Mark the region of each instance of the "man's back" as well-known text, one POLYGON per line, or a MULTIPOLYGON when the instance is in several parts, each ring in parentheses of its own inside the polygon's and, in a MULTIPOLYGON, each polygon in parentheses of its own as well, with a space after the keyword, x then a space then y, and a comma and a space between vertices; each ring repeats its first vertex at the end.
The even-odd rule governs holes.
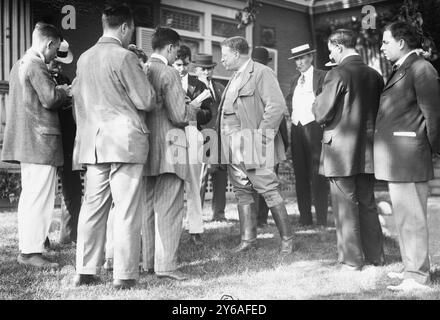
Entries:
POLYGON ((154 91, 143 72, 135 54, 123 48, 115 39, 102 37, 97 44, 85 52, 78 61, 77 77, 73 85, 73 92, 75 99, 75 113, 77 121, 79 135, 79 163, 98 163, 111 162, 142 163, 146 161, 148 149, 148 129, 145 123, 145 114, 141 111, 151 111, 154 107, 154 91))
POLYGON ((383 79, 376 71, 365 64, 359 56, 349 56, 341 64, 327 73, 323 86, 323 91, 317 98, 314 110, 317 123, 325 125, 323 136, 322 162, 320 172, 328 176, 349 176, 360 173, 374 173, 372 151, 375 120, 379 104, 380 94, 383 88, 383 79))

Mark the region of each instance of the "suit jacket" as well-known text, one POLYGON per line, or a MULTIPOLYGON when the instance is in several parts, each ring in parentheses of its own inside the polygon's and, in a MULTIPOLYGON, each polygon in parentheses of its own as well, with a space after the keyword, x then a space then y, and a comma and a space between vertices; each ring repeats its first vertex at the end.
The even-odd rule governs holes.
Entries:
POLYGON ((185 104, 185 93, 182 88, 180 76, 175 69, 156 58, 150 58, 147 64, 147 76, 157 93, 155 110, 149 113, 146 122, 151 131, 150 142, 150 151, 146 166, 146 176, 156 176, 166 173, 174 173, 182 179, 187 179, 187 167, 185 163, 173 163, 166 158, 172 144, 175 151, 179 153, 178 157, 184 161, 187 159, 187 148, 185 132, 183 128, 188 125, 190 121, 196 121, 196 114, 189 106, 185 104), (174 133, 180 138, 173 142, 167 140, 167 135, 170 131, 174 133))
POLYGON ((214 90, 213 94, 214 96, 212 100, 211 107, 211 111, 212 115, 211 120, 204 126, 207 128, 213 129, 217 130, 216 126, 217 122, 218 111, 222 96, 225 89, 225 86, 221 83, 217 81, 213 80, 211 80, 212 85, 214 90))
POLYGON ((344 177, 364 173, 374 173, 373 156, 373 140, 375 120, 379 104, 380 95, 384 85, 381 75, 363 62, 359 55, 346 57, 339 65, 328 72, 325 78, 321 93, 317 97, 312 109, 317 122, 324 126, 321 156, 320 173, 328 177, 344 177))
POLYGON ((95 45, 80 56, 77 65, 77 74, 72 86, 72 90, 74 97, 74 111, 77 123, 77 130, 74 153, 78 153, 77 157, 80 164, 112 163, 145 163, 148 152, 148 137, 149 131, 145 123, 145 111, 151 111, 155 106, 154 101, 155 93, 141 68, 136 55, 130 51, 123 48, 117 40, 112 38, 102 37, 95 45))
MULTIPOLYGON (((197 126, 198 130, 201 130, 201 126, 207 124, 211 120, 212 116, 211 107, 212 99, 210 98, 203 101, 200 108, 200 111, 197 112, 197 126)), ((206 89, 207 89, 206 85, 202 82, 196 77, 188 74, 188 88, 186 94, 191 100, 195 99, 198 96, 206 89)))
POLYGON ((438 153, 440 149, 440 94, 438 73, 430 63, 415 54, 411 54, 404 62, 386 85, 380 99, 380 106, 377 118, 374 146, 374 159, 376 179, 398 182, 414 182, 427 181, 433 178, 432 154, 438 153))
POLYGON ((63 155, 60 124, 57 110, 66 101, 67 97, 64 91, 57 88, 44 62, 36 52, 30 49, 25 54, 13 67, 10 74, 9 102, 6 106, 6 122, 1 161, 16 163, 28 163, 58 166, 63 165, 63 155))
MULTIPOLYGON (((264 165, 264 160, 261 156, 261 151, 263 147, 273 141, 274 145, 274 153, 272 161, 276 164, 286 159, 284 146, 279 131, 279 127, 284 115, 287 111, 285 101, 275 74, 271 68, 251 60, 243 71, 241 78, 242 79, 233 101, 233 107, 240 121, 242 130, 247 129, 251 129, 252 139, 249 143, 252 143, 254 152, 253 159, 253 163, 244 163, 247 170, 259 168, 264 165), (276 133, 274 138, 267 135, 266 129, 272 130, 276 133), (254 129, 262 130, 258 133, 254 129), (258 142, 262 140, 262 145, 258 142)), ((230 81, 223 94, 218 113, 217 127, 220 128, 221 115, 226 92, 227 92, 230 81)), ((249 145, 246 140, 244 145, 249 145)), ((249 137, 244 135, 245 139, 249 137)))

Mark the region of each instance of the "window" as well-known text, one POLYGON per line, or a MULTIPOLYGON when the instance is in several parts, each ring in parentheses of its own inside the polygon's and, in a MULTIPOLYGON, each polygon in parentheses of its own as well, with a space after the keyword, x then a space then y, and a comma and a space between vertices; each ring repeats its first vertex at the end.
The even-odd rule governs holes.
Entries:
POLYGON ((194 32, 201 32, 200 23, 200 16, 195 13, 189 13, 178 10, 163 8, 161 11, 161 26, 167 26, 171 28, 189 31, 194 32))
POLYGON ((212 35, 217 36, 223 37, 227 38, 235 36, 240 36, 245 37, 245 30, 243 29, 239 29, 237 28, 237 24, 235 21, 219 17, 212 16, 212 35))

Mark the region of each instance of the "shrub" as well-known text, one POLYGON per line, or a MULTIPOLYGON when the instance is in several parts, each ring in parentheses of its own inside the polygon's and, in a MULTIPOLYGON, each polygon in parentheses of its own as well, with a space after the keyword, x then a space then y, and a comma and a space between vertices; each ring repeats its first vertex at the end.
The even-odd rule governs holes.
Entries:
POLYGON ((20 173, 17 173, 5 171, 0 171, 0 198, 4 199, 8 199, 12 203, 18 202, 19 197, 21 192, 21 178, 20 173))

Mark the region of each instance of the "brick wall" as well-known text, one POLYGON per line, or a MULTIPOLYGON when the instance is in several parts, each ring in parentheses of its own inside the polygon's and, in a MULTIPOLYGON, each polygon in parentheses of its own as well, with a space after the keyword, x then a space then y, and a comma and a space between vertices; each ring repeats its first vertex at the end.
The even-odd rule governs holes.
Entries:
POLYGON ((253 42, 254 46, 264 45, 264 41, 262 37, 262 28, 266 27, 275 29, 275 43, 272 48, 278 50, 278 79, 284 95, 287 95, 291 79, 296 71, 294 60, 287 60, 291 55, 289 50, 293 47, 307 43, 312 44, 312 36, 310 30, 309 18, 307 13, 300 12, 274 6, 265 3, 259 10, 260 12, 257 16, 257 20, 254 26, 253 37, 253 42))

